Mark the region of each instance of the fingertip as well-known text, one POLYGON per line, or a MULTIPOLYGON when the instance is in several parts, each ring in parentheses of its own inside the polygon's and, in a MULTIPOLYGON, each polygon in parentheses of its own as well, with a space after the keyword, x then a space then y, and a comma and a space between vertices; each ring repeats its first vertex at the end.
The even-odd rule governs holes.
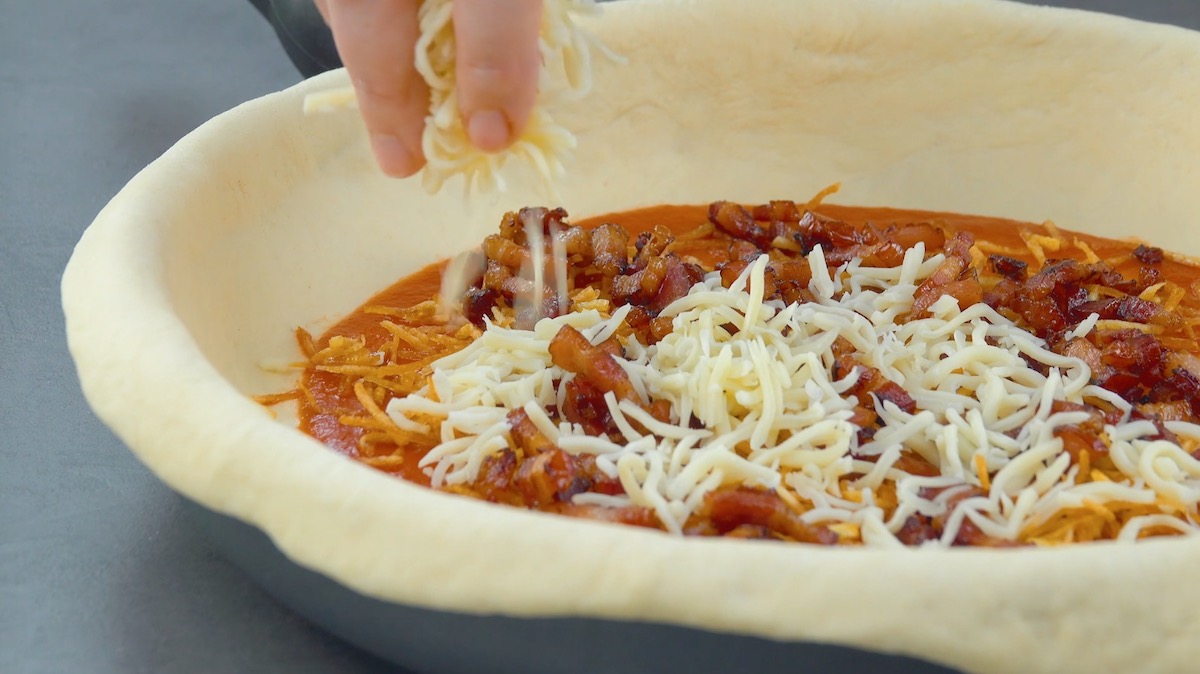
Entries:
POLYGON ((409 177, 417 172, 423 166, 423 159, 418 155, 413 153, 405 142, 395 135, 383 133, 371 134, 370 144, 380 169, 388 176, 399 178, 409 177))
POLYGON ((513 126, 504 112, 493 109, 483 109, 470 113, 467 122, 467 131, 469 139, 474 146, 486 152, 497 152, 503 150, 511 144, 513 139, 513 126))

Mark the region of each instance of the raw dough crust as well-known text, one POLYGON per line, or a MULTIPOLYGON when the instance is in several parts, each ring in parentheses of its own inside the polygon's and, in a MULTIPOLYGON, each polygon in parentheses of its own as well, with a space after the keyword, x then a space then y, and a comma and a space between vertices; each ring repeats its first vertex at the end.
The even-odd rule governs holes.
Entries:
MULTIPOLYGON (((291 358, 290 328, 343 314, 364 297, 417 266, 478 242, 505 210, 541 201, 524 188, 467 206, 452 189, 430 197, 414 181, 396 182, 377 176, 356 120, 303 117, 303 95, 345 81, 337 72, 241 106, 200 127, 135 178, 101 213, 83 237, 63 278, 69 342, 86 395, 98 414, 164 482, 200 503, 258 526, 292 559, 373 597, 440 609, 516 615, 581 615, 656 621, 783 639, 824 641, 922 657, 973 672, 1190 672, 1200 655, 1200 583, 1194 582, 1200 539, 1028 551, 830 549, 733 540, 678 539, 654 532, 493 506, 412 486, 337 455, 272 416, 245 396, 288 385, 259 365, 291 358), (540 560, 532 583, 530 558, 540 560)), ((841 179, 845 203, 941 209, 1040 220, 1110 236, 1135 234, 1187 254, 1200 254, 1196 217, 1200 210, 1200 36, 1191 32, 1073 11, 1042 9, 993 0, 661 0, 610 4, 594 30, 630 64, 596 63, 594 94, 560 119, 580 137, 576 159, 558 190, 576 217, 651 204, 800 197, 841 179)))

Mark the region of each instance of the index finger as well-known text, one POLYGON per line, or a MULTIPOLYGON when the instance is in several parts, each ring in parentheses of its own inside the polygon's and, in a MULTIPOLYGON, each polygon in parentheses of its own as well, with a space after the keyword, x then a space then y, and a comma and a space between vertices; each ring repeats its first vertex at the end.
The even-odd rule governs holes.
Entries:
POLYGON ((421 148, 421 136, 428 108, 428 89, 414 67, 414 47, 419 36, 418 0, 325 0, 323 5, 340 56, 353 82, 362 116, 369 132, 372 148, 382 170, 389 175, 402 177, 414 174, 425 163, 421 148))

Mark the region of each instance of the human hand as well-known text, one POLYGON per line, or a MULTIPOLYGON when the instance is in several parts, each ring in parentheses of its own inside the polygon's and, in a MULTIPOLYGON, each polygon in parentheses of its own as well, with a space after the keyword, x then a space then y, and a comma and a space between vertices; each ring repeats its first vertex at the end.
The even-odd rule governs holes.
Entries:
MULTIPOLYGON (((430 102, 426 84, 414 67, 414 47, 419 36, 418 11, 421 0, 314 0, 331 30, 340 56, 350 76, 376 159, 384 173, 401 178, 416 173, 425 163, 421 139, 430 102)), ((540 58, 538 41, 543 0, 453 0, 453 18, 456 41, 456 79, 458 107, 471 142, 482 151, 495 152, 504 149, 522 132, 536 101, 540 58)))

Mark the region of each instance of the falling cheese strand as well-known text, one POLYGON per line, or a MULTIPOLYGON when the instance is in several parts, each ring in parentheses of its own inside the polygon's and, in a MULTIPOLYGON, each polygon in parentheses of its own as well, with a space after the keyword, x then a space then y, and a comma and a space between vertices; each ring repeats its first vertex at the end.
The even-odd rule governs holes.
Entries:
MULTIPOLYGON (((900 267, 871 269, 854 260, 831 274, 819 247, 808 256, 815 302, 789 305, 763 299, 767 256, 761 257, 727 290, 714 272, 659 314, 671 318, 673 331, 653 346, 626 339, 623 365, 639 395, 671 404, 671 423, 655 420, 630 401, 606 400, 624 441, 586 435, 581 427, 562 420, 555 427, 544 410, 558 405, 570 375, 550 362, 548 343, 564 325, 571 325, 597 344, 622 325, 628 306, 608 316, 591 310, 540 320, 530 332, 489 326, 470 347, 434 363, 430 386, 389 403, 387 411, 396 420, 423 413, 443 416, 443 443, 420 461, 435 487, 473 482, 485 458, 507 447, 506 410, 524 408, 556 446, 571 454, 593 454, 598 468, 621 482, 626 495, 579 494, 575 502, 612 506, 635 505, 652 509, 668 531, 678 534, 710 490, 735 485, 785 491, 811 503, 804 520, 859 533, 865 545, 892 546, 909 515, 946 518, 940 545, 950 545, 968 520, 987 536, 1012 541, 1071 508, 1137 507, 1151 510, 1129 520, 1119 538, 1133 540, 1147 527, 1196 534, 1196 505, 1200 497, 1200 463, 1179 445, 1159 439, 1154 423, 1130 420, 1131 406, 1114 394, 1091 384, 1088 364, 1047 350, 1043 341, 982 303, 963 308, 949 295, 931 305, 928 316, 898 323, 911 310, 917 286, 945 260, 941 253, 925 260, 923 245, 908 250, 900 267), (1123 412, 1121 421, 1104 429, 1113 463, 1125 480, 1081 481, 1054 430, 1089 419, 1085 412, 1054 412, 1054 401, 1103 404, 1123 412), (839 337, 852 344, 854 357, 905 388, 918 407, 912 415, 887 402, 876 404, 882 427, 861 446, 852 419, 858 400, 847 393, 858 374, 837 380, 832 346, 839 337), (909 474, 896 465, 903 451, 915 452, 940 470, 936 478, 909 474), (876 498, 889 488, 897 501, 889 516, 876 498), (953 501, 954 497, 973 487, 985 494, 953 501), (1025 361, 1040 363, 1045 375, 1025 361)), ((1167 427, 1186 444, 1200 442, 1200 425, 1174 422, 1167 427)))
MULTIPOLYGON (((430 89, 430 107, 422 137, 422 148, 426 161, 422 179, 424 188, 431 193, 437 192, 454 175, 463 175, 466 191, 489 192, 505 190, 504 170, 507 163, 513 161, 529 166, 546 185, 564 173, 564 163, 577 144, 574 135, 555 121, 550 111, 557 104, 584 96, 591 88, 591 54, 594 47, 613 57, 576 23, 581 17, 595 14, 600 10, 593 0, 544 0, 539 43, 542 66, 539 72, 539 98, 520 136, 505 150, 492 154, 478 150, 470 143, 458 106, 456 87, 456 39, 453 26, 453 0, 424 0, 418 9, 419 37, 415 47, 415 67, 430 89)), ((348 87, 308 94, 304 102, 305 114, 356 108, 357 103, 353 89, 348 87)))

